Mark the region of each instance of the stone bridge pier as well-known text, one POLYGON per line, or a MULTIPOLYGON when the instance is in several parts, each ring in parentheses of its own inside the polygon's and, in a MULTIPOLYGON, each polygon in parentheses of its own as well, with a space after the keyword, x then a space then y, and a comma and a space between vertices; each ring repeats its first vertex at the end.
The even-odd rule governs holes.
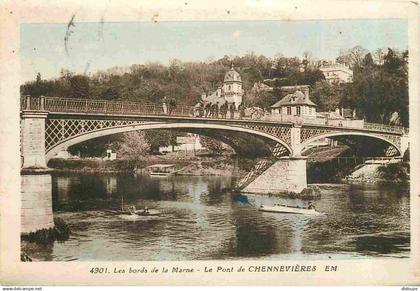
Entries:
POLYGON ((307 187, 306 164, 306 158, 302 157, 282 157, 273 164, 242 190, 242 192, 248 193, 277 194, 283 192, 288 192, 299 193, 307 187))
POLYGON ((22 113, 21 124, 21 147, 22 169, 28 169, 32 168, 37 169, 47 168, 46 162, 45 147, 45 124, 47 116, 47 112, 25 111, 22 113))
POLYGON ((306 161, 306 158, 300 155, 301 149, 301 126, 295 124, 290 130, 291 145, 292 153, 288 156, 279 157, 271 166, 261 171, 258 176, 242 189, 242 192, 249 193, 274 194, 284 192, 289 192, 300 193, 303 189, 307 188, 306 161))
POLYGON ((52 176, 47 172, 38 172, 34 171, 30 172, 22 173, 21 178, 21 233, 27 233, 34 232, 41 229, 48 229, 54 227, 52 204, 52 176))
POLYGON ((22 161, 21 178, 21 233, 25 233, 34 232, 41 229, 46 229, 54 227, 52 208, 52 192, 51 175, 46 165, 45 144, 45 124, 48 112, 25 110, 21 113, 21 157, 22 161))

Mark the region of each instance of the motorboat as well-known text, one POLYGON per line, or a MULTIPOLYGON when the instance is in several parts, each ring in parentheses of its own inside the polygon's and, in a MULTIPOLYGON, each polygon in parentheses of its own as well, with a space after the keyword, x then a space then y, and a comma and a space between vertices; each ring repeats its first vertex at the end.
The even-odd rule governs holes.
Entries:
POLYGON ((276 204, 273 205, 275 206, 270 206, 262 205, 259 207, 259 211, 267 212, 282 213, 298 214, 313 215, 318 215, 323 213, 321 213, 316 211, 314 207, 304 208, 295 206, 291 206, 276 204))
POLYGON ((178 172, 175 168, 175 165, 171 164, 156 164, 147 167, 150 176, 155 177, 166 177, 174 175, 178 172))

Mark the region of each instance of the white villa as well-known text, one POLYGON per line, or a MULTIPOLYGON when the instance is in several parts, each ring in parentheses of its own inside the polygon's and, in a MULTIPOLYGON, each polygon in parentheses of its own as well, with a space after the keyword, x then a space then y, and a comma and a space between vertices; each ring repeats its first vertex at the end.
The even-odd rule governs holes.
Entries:
POLYGON ((227 102, 230 106, 230 104, 234 104, 236 109, 242 103, 242 99, 244 94, 244 91, 242 87, 242 82, 240 74, 232 67, 229 71, 225 74, 223 84, 215 91, 212 94, 208 95, 204 93, 202 96, 202 100, 205 102, 209 102, 215 104, 219 104, 219 106, 227 102))
POLYGON ((324 75, 326 80, 330 83, 351 83, 353 80, 353 72, 349 67, 339 64, 330 64, 332 65, 327 65, 320 68, 324 75))

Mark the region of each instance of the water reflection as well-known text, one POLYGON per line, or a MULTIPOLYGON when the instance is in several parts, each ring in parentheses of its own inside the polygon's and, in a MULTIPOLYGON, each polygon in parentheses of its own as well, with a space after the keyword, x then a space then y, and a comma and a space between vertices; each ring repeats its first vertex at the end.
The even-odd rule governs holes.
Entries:
POLYGON ((41 260, 164 260, 221 259, 262 258, 266 259, 301 258, 325 258, 329 256, 346 258, 366 256, 391 256, 406 257, 409 253, 409 200, 408 189, 368 187, 345 185, 322 186, 322 198, 316 202, 317 210, 328 215, 315 217, 290 214, 267 213, 257 211, 258 205, 275 203, 304 206, 308 203, 298 200, 256 195, 234 195, 228 191, 232 183, 231 177, 186 177, 152 178, 144 176, 120 175, 84 175, 54 175, 53 180, 53 203, 54 215, 61 217, 68 222, 73 232, 70 240, 36 254, 41 260), (159 209, 163 214, 158 217, 144 217, 134 220, 113 214, 108 210, 121 208, 122 204, 159 209))

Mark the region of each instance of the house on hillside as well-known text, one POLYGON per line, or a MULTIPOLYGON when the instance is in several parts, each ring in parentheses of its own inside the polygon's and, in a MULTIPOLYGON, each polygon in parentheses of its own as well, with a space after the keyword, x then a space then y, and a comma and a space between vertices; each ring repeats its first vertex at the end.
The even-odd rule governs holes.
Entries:
POLYGON ((325 78, 330 84, 335 83, 351 83, 353 80, 353 72, 349 67, 339 64, 331 64, 321 67, 320 69, 323 73, 325 78))
POLYGON ((309 99, 309 86, 304 85, 302 86, 289 86, 281 87, 282 91, 290 92, 280 100, 271 106, 272 112, 274 114, 279 114, 283 116, 313 117, 316 117, 316 107, 318 106, 309 99))

